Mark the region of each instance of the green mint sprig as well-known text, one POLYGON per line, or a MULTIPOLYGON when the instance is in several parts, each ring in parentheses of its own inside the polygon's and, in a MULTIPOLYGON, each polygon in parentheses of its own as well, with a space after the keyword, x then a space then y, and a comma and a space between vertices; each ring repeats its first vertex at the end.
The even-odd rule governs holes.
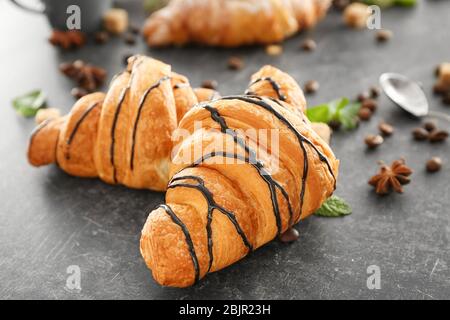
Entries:
POLYGON ((399 6, 410 7, 416 5, 417 1, 415 0, 363 0, 359 1, 362 2, 368 5, 377 5, 383 8, 385 8, 393 6, 399 6))
POLYGON ((333 195, 323 203, 321 207, 314 213, 316 216, 329 217, 338 217, 348 215, 352 213, 352 210, 350 206, 346 201, 339 197, 333 195))
POLYGON ((312 122, 318 122, 329 123, 335 121, 342 125, 344 129, 349 130, 356 128, 358 123, 358 119, 357 114, 361 107, 361 103, 356 103, 350 102, 348 98, 340 98, 327 103, 312 107, 307 109, 307 115, 308 119, 312 122))
POLYGON ((23 95, 15 98, 12 102, 14 108, 19 115, 26 117, 31 117, 35 116, 38 110, 46 106, 46 95, 43 91, 39 90, 35 90, 23 95))

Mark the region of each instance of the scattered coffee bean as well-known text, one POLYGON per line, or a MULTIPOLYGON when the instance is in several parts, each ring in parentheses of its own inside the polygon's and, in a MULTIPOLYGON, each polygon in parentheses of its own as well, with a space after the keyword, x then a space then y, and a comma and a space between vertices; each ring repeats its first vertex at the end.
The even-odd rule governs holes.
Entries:
POLYGON ((433 121, 426 121, 425 123, 424 121, 423 128, 425 129, 429 132, 435 131, 437 128, 436 123, 433 121))
POLYGON ((446 93, 442 99, 443 104, 448 105, 450 105, 450 93, 446 93))
POLYGON ((334 130, 339 130, 341 126, 341 122, 340 122, 336 120, 331 120, 328 124, 330 128, 332 128, 334 130))
POLYGON ((135 45, 136 43, 136 39, 135 35, 134 35, 131 33, 126 33, 124 36, 124 40, 126 44, 131 45, 135 45))
POLYGON ((343 10, 349 5, 351 1, 349 0, 333 0, 333 6, 337 9, 342 11, 343 10))
POLYGON ((375 100, 371 99, 366 99, 362 101, 361 108, 366 108, 371 110, 372 112, 376 111, 377 107, 377 102, 375 100))
POLYGON ((129 25, 129 31, 134 34, 136 35, 140 33, 140 28, 136 25, 133 24, 129 25))
POLYGON ((376 40, 379 42, 386 42, 391 39, 393 35, 392 31, 388 30, 384 29, 386 30, 381 30, 377 31, 376 36, 376 40))
POLYGON ((279 45, 270 45, 265 48, 266 53, 271 56, 276 56, 281 55, 283 51, 283 47, 279 45))
POLYGON ((228 61, 228 68, 232 70, 239 70, 243 68, 244 67, 244 63, 242 59, 238 57, 234 56, 232 57, 230 57, 228 61))
POLYGON ((83 97, 88 94, 88 91, 84 89, 79 87, 76 87, 71 90, 71 95, 77 99, 79 99, 83 97))
POLYGON ((367 121, 371 118, 373 113, 372 112, 370 109, 366 108, 360 108, 359 112, 358 110, 358 115, 359 119, 363 121, 367 121))
POLYGON ((426 162, 426 168, 428 172, 436 172, 442 169, 442 162, 441 158, 437 157, 434 157, 432 158, 426 162))
POLYGON ((439 83, 435 83, 433 87, 433 92, 437 95, 439 95, 447 93, 448 91, 447 87, 442 84, 438 82, 439 83))
POLYGON ((370 95, 372 99, 375 99, 379 97, 381 93, 381 92, 380 88, 376 86, 372 86, 370 89, 370 95))
POLYGON ((107 32, 103 31, 98 31, 100 32, 96 32, 94 36, 95 42, 98 44, 102 44, 106 43, 109 39, 109 34, 107 32))
POLYGON ((315 50, 317 46, 316 42, 312 39, 307 39, 302 42, 301 47, 304 51, 309 51, 307 52, 313 51, 315 50))
POLYGON ((419 127, 417 128, 415 128, 412 132, 414 139, 419 141, 428 139, 429 135, 429 133, 426 129, 419 127))
POLYGON ((292 228, 287 229, 284 233, 280 235, 280 241, 286 243, 294 242, 294 241, 298 240, 299 236, 299 232, 296 229, 292 228))
POLYGON ((371 149, 375 149, 376 148, 384 142, 384 140, 382 136, 380 135, 373 135, 371 134, 366 136, 365 140, 364 140, 366 145, 371 149))
POLYGON ((304 87, 305 91, 307 94, 311 94, 316 93, 319 89, 320 85, 318 81, 314 80, 309 80, 311 81, 306 82, 304 87))
POLYGON ((357 99, 358 102, 363 102, 365 100, 369 99, 370 97, 369 93, 365 92, 361 92, 363 93, 358 94, 357 99))
POLYGON ((443 130, 436 130, 432 132, 431 132, 428 137, 429 141, 434 143, 435 142, 441 142, 445 141, 448 138, 449 134, 447 131, 443 130))
POLYGON ((217 90, 218 85, 217 81, 213 80, 205 80, 204 82, 203 80, 201 87, 202 85, 202 89, 203 88, 215 90, 217 90))
POLYGON ((391 125, 387 123, 383 122, 381 122, 378 127, 381 134, 385 136, 390 136, 392 135, 394 131, 394 127, 391 125))

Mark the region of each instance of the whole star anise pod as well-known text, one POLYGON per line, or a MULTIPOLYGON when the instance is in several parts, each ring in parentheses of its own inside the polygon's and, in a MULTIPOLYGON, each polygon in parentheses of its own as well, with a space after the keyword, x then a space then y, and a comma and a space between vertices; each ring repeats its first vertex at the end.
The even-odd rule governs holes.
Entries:
POLYGON ((63 31, 57 30, 53 30, 51 37, 50 36, 49 41, 52 45, 57 46, 65 50, 74 49, 78 48, 84 45, 86 41, 85 35, 81 31, 75 30, 63 31))
POLYGON ((102 68, 88 64, 80 60, 77 60, 72 63, 62 63, 60 66, 60 71, 70 78, 76 81, 79 87, 84 89, 89 92, 92 92, 102 85, 105 79, 106 75, 106 71, 102 68))
POLYGON ((376 193, 381 195, 390 193, 393 190, 399 193, 403 193, 402 185, 410 184, 410 180, 409 176, 414 172, 405 164, 405 159, 401 159, 395 161, 389 166, 385 164, 381 163, 379 172, 369 180, 369 184, 375 187, 376 193))

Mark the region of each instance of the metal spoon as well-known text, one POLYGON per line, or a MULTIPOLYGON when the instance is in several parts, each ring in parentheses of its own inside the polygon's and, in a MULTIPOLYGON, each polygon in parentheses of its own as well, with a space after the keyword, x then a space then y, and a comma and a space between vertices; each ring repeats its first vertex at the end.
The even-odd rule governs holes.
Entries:
POLYGON ((450 122, 450 115, 440 112, 430 111, 427 98, 421 86, 416 82, 409 79, 404 75, 393 73, 385 73, 380 76, 379 82, 382 88, 385 93, 390 99, 404 110, 417 117, 423 117, 430 116, 444 119, 450 122))

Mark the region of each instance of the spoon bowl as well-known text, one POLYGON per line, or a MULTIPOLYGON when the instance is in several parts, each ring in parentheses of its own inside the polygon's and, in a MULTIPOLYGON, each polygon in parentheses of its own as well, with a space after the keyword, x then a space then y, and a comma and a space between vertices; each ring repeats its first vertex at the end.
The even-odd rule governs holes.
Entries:
POLYGON ((421 86, 416 82, 409 79, 404 75, 393 73, 385 73, 380 76, 380 84, 383 90, 390 99, 400 107, 409 113, 417 117, 423 117, 429 115, 429 106, 427 98, 421 86))

